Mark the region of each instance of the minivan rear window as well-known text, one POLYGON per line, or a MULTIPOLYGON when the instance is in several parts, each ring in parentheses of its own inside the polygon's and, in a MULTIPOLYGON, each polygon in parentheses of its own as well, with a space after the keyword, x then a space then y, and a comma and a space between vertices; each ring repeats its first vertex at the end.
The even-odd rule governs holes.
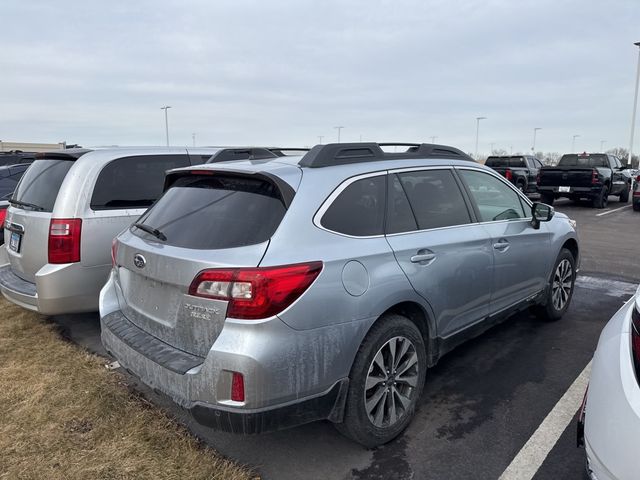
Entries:
MULTIPOLYGON (((206 175, 208 176, 187 176, 178 179, 138 221, 151 229, 155 229, 163 235, 165 244, 185 248, 206 250, 232 248, 257 244, 267 241, 275 232, 286 212, 286 208, 277 187, 270 182, 262 179, 230 176, 206 175)), ((140 237, 155 241, 160 239, 139 228, 132 227, 132 231, 140 237)))
POLYGON ((59 190, 66 175, 74 163, 72 160, 50 159, 40 159, 33 162, 29 168, 25 172, 17 186, 12 198, 20 202, 33 205, 46 212, 52 212, 59 190))

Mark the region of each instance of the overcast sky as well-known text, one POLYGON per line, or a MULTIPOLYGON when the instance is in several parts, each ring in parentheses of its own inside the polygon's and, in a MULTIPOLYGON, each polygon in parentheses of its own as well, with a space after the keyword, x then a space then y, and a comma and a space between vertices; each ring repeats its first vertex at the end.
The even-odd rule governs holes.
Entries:
MULTIPOLYGON (((599 1, 375 0, 341 1, 269 0, 135 1, 2 0, 0 11, 0 139, 5 141, 64 142, 86 145, 148 145, 165 143, 163 105, 168 104, 171 145, 191 144, 194 131, 198 145, 244 144, 307 145, 337 140, 336 126, 343 124, 342 141, 428 141, 431 137, 469 152, 475 149, 476 117, 485 116, 480 128, 480 152, 489 152, 490 146, 519 152, 531 148, 534 127, 540 127, 535 150, 566 152, 577 133, 576 150, 600 150, 600 140, 606 140, 605 148, 628 146, 638 48, 632 44, 640 40, 640 0, 599 1)), ((640 130, 633 149, 640 149, 640 130)))

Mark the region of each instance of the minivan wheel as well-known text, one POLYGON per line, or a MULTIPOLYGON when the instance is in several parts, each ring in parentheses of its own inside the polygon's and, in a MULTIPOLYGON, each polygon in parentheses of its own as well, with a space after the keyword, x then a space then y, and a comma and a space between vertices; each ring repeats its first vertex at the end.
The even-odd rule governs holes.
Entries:
POLYGON ((375 324, 365 338, 357 354, 351 370, 349 388, 346 401, 343 423, 336 424, 336 428, 344 435, 366 447, 371 448, 387 443, 399 435, 410 423, 423 388, 426 370, 426 351, 421 332, 414 323, 401 315, 387 314, 375 324))
POLYGON ((554 266, 549 286, 543 304, 539 305, 534 308, 536 315, 545 320, 553 321, 558 320, 566 313, 571 301, 574 289, 576 275, 575 268, 575 260, 571 252, 567 249, 563 248, 560 253, 554 266))

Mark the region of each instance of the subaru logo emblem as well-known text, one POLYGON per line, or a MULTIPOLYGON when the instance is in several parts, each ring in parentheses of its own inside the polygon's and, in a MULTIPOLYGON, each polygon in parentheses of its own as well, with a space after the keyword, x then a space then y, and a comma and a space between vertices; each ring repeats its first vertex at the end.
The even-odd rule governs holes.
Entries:
POLYGON ((140 254, 136 254, 133 261, 135 266, 138 268, 144 268, 146 264, 146 260, 144 256, 140 254))

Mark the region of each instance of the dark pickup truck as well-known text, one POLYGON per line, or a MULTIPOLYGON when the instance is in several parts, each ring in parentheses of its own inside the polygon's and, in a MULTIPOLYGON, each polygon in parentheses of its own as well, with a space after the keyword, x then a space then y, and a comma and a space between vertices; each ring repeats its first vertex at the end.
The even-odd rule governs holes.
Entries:
POLYGON ((541 202, 552 205, 555 198, 566 197, 575 201, 585 198, 590 200, 595 208, 604 208, 607 204, 609 195, 617 195, 622 203, 628 202, 630 194, 631 178, 627 173, 622 171, 626 168, 616 156, 608 154, 567 154, 563 155, 556 167, 544 167, 539 171, 538 188, 541 195, 541 202))
POLYGON ((484 164, 499 173, 511 182, 524 193, 537 193, 537 177, 539 170, 543 165, 536 157, 525 155, 518 155, 514 156, 489 156, 484 164))

